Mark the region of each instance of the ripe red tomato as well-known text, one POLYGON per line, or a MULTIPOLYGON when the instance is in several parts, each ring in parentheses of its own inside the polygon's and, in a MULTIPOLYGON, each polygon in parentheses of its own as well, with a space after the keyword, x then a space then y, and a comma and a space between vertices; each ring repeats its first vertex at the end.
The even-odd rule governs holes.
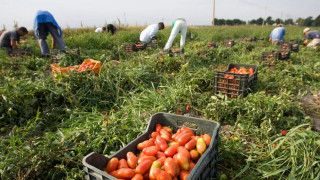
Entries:
POLYGON ((143 161, 136 167, 135 172, 135 173, 139 174, 143 174, 147 172, 150 168, 153 162, 154 161, 149 160, 145 160, 143 161))
POLYGON ((196 142, 198 142, 194 139, 190 139, 192 140, 189 140, 189 142, 185 144, 185 148, 188 150, 191 150, 195 148, 196 146, 196 142))
POLYGON ((183 170, 188 171, 190 167, 189 162, 189 161, 188 157, 183 154, 184 153, 178 152, 177 155, 177 160, 180 166, 183 170))
POLYGON ((211 136, 208 134, 204 134, 203 137, 204 141, 205 140, 207 148, 208 147, 209 147, 211 140, 211 136))
POLYGON ((190 174, 188 171, 181 171, 180 176, 180 180, 187 180, 187 179, 190 174))
POLYGON ((185 133, 183 134, 177 138, 176 137, 176 141, 180 144, 178 145, 184 146, 191 138, 192 134, 190 133, 185 133))
POLYGON ((142 175, 141 174, 137 174, 130 180, 143 180, 144 179, 142 175))
POLYGON ((156 132, 158 132, 159 133, 162 128, 162 125, 160 124, 156 124, 156 132))
POLYGON ((171 158, 166 158, 168 159, 165 159, 163 167, 166 172, 172 177, 174 177, 178 175, 176 171, 177 171, 177 167, 176 167, 177 165, 175 161, 171 158))
POLYGON ((154 146, 149 146, 151 147, 144 148, 142 152, 146 155, 151 156, 156 156, 158 151, 159 151, 158 147, 154 146))
POLYGON ((138 156, 137 158, 133 152, 128 152, 127 155, 127 162, 129 167, 133 169, 137 168, 136 167, 137 162, 138 160, 138 156))
POLYGON ((129 168, 129 167, 126 160, 125 159, 121 159, 120 161, 119 159, 118 169, 123 168, 129 168))
POLYGON ((134 177, 135 173, 133 169, 127 168, 122 168, 118 170, 117 169, 115 176, 113 176, 119 179, 130 179, 134 177))
POLYGON ((171 157, 178 152, 177 151, 177 150, 179 146, 178 144, 174 144, 172 145, 168 148, 167 149, 164 153, 167 157, 171 157))
POLYGON ((108 163, 105 170, 108 174, 109 173, 116 170, 118 166, 119 160, 115 157, 116 158, 112 158, 108 163))
POLYGON ((155 143, 157 146, 157 147, 161 149, 161 151, 165 152, 164 151, 168 148, 167 142, 160 136, 157 136, 156 139, 155 143))
POLYGON ((153 144, 152 140, 147 140, 143 142, 138 144, 137 147, 138 150, 142 150, 147 147, 154 146, 154 142, 153 144))
POLYGON ((152 156, 142 156, 144 157, 140 157, 138 160, 138 165, 142 163, 143 161, 148 160, 152 161, 152 162, 156 160, 156 157, 152 156))

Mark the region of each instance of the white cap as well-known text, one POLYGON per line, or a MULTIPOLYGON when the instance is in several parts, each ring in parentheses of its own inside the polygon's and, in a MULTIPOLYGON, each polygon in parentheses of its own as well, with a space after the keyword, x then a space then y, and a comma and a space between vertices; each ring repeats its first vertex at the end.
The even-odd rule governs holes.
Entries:
POLYGON ((303 33, 307 33, 305 32, 310 31, 310 28, 305 28, 303 31, 303 33))

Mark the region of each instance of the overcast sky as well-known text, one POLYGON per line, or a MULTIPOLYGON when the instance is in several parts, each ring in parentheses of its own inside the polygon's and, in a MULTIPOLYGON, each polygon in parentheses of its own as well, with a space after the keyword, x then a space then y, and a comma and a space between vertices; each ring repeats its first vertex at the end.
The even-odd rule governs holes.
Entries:
MULTIPOLYGON (((213 0, 111 0, 19 0, 0 0, 1 7, 0 14, 0 30, 4 24, 7 29, 12 29, 15 20, 19 26, 25 26, 32 29, 34 16, 37 10, 47 10, 52 13, 60 26, 64 28, 68 26, 72 28, 80 27, 81 21, 84 26, 93 27, 115 22, 119 18, 122 23, 133 25, 143 25, 163 21, 167 24, 171 24, 174 19, 178 17, 184 17, 189 25, 210 25, 212 20, 213 0)), ((320 0, 216 0, 216 18, 232 19, 237 18, 244 20, 248 20, 255 19, 259 17, 272 16, 273 19, 282 17, 283 19, 313 16, 314 18, 320 14, 320 0)))

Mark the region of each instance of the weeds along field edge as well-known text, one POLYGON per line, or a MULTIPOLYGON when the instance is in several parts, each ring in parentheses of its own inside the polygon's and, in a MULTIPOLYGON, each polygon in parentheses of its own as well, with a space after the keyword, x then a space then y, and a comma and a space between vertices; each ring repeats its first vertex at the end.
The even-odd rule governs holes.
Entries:
MULTIPOLYGON (((0 52, 0 95, 0 124, 3 129, 0 139, 0 174, 2 179, 83 179, 84 175, 81 162, 82 158, 92 151, 106 155, 111 155, 144 132, 151 115, 160 112, 174 113, 178 110, 183 114, 219 121, 223 126, 220 133, 218 174, 226 174, 233 179, 318 179, 320 175, 319 155, 320 151, 319 134, 310 130, 312 122, 305 109, 298 104, 301 98, 309 92, 317 91, 320 87, 319 61, 320 57, 319 51, 302 47, 298 53, 292 53, 290 60, 279 62, 274 69, 263 67, 261 61, 261 53, 277 49, 266 41, 250 42, 241 42, 229 49, 223 47, 223 40, 254 36, 267 39, 273 27, 236 26, 238 27, 190 27, 189 31, 194 35, 194 40, 188 40, 185 49, 185 56, 160 57, 157 52, 164 46, 170 33, 169 27, 158 33, 159 49, 143 51, 129 55, 124 52, 121 44, 137 42, 141 28, 121 29, 114 37, 109 34, 96 34, 89 29, 65 30, 65 41, 69 48, 80 48, 81 53, 80 57, 65 56, 65 63, 80 63, 83 59, 90 58, 103 62, 99 76, 76 73, 63 77, 59 82, 51 76, 50 68, 51 58, 39 58, 40 51, 34 38, 30 36, 26 45, 33 48, 33 55, 22 58, 10 58, 4 52, 0 52), (229 99, 213 96, 214 78, 214 70, 225 70, 229 63, 255 64, 259 66, 258 75, 258 82, 246 98, 229 99), (214 49, 207 48, 207 42, 219 42, 219 48, 214 49), (281 136, 282 129, 288 131, 287 136, 281 136), (190 105, 190 111, 186 110, 186 105, 190 105)), ((302 31, 304 27, 286 27, 286 40, 303 38, 302 31)), ((174 41, 174 46, 178 48, 179 38, 174 41)))

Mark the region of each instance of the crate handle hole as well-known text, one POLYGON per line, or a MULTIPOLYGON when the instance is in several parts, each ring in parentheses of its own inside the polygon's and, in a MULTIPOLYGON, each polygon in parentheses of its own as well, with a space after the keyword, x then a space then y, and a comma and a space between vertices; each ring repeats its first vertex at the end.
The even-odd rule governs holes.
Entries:
POLYGON ((194 129, 198 129, 198 124, 190 122, 181 121, 177 121, 177 125, 180 126, 188 127, 189 128, 194 129))

